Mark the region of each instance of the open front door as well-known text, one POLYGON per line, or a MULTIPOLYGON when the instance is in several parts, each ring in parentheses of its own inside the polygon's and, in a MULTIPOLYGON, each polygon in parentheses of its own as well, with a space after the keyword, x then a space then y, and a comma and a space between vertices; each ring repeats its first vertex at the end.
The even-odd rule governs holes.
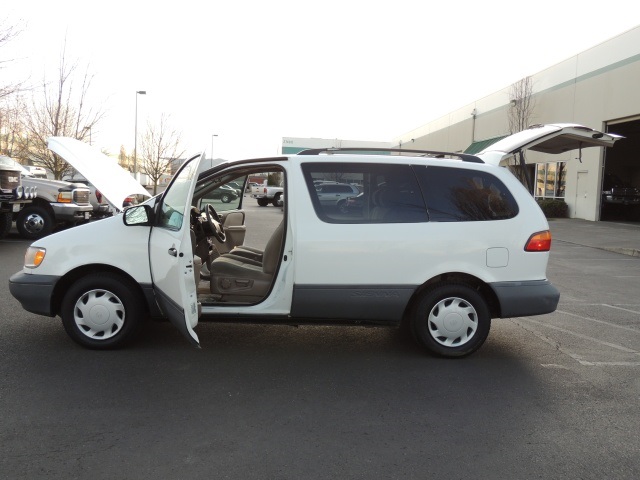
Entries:
POLYGON ((197 178, 197 171, 202 155, 186 161, 176 174, 161 199, 156 211, 156 216, 149 240, 149 251, 153 286, 156 298, 165 315, 191 343, 199 347, 199 339, 193 329, 198 324, 199 308, 197 301, 197 287, 194 275, 194 256, 191 235, 190 215, 192 198, 197 178))

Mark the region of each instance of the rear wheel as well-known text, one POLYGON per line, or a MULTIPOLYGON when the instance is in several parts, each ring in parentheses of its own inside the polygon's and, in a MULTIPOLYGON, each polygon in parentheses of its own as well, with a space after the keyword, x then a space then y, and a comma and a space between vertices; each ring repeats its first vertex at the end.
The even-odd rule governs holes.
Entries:
POLYGON ((88 275, 76 281, 69 289, 62 302, 61 315, 64 327, 69 336, 76 342, 85 347, 93 349, 107 349, 120 347, 133 340, 140 329, 145 315, 145 309, 143 303, 137 294, 137 288, 131 281, 119 275, 111 273, 101 273, 88 275))
POLYGON ((268 199, 264 198, 258 198, 257 201, 258 205, 262 207, 268 206, 269 202, 268 199))
POLYGON ((459 283, 445 283, 424 292, 414 309, 411 320, 411 327, 414 338, 431 352, 437 355, 447 357, 461 357, 471 354, 483 344, 489 333, 491 321, 489 310, 486 303, 480 294, 468 285, 459 283))
POLYGON ((6 213, 0 213, 0 238, 5 238, 9 234, 12 224, 12 215, 11 211, 6 213))

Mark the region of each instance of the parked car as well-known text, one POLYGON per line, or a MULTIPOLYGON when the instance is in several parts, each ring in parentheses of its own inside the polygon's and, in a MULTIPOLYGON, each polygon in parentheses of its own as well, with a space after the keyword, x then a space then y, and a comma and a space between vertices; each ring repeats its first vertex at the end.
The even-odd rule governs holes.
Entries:
MULTIPOLYGON (((99 190, 84 177, 73 176, 63 179, 71 183, 81 184, 90 189, 90 195, 89 199, 93 209, 91 216, 95 219, 103 218, 112 215, 113 212, 108 203, 99 190)), ((135 204, 131 201, 134 199, 130 199, 130 204, 135 204)))
POLYGON ((368 197, 367 197, 363 191, 357 195, 351 197, 347 197, 345 201, 341 202, 338 206, 339 210, 343 213, 354 213, 361 212, 368 197))
POLYGON ((360 193, 358 189, 352 185, 344 183, 320 183, 314 185, 317 192, 318 199, 322 205, 332 207, 341 208, 346 202, 348 198, 356 196, 360 193))
POLYGON ((640 205, 640 189, 623 180, 616 175, 611 173, 605 173, 603 181, 602 201, 606 204, 629 205, 640 205))
POLYGON ((25 169, 28 170, 31 175, 36 178, 48 178, 46 171, 47 170, 42 167, 36 166, 24 166, 25 169))
POLYGON ((252 187, 251 193, 251 197, 257 200, 258 205, 262 207, 267 206, 270 204, 277 207, 282 205, 282 196, 284 192, 284 188, 278 186, 258 185, 252 187))
POLYGON ((19 211, 13 212, 12 218, 21 237, 28 239, 36 239, 51 233, 56 226, 70 226, 89 221, 92 209, 89 199, 90 191, 85 185, 36 177, 14 159, 9 159, 20 171, 21 180, 24 187, 38 192, 37 197, 19 211))
MULTIPOLYGON (((139 331, 146 316, 168 318, 193 345, 200 344, 195 328, 200 321, 304 324, 406 326, 419 344, 434 354, 457 358, 475 352, 488 336, 492 319, 545 314, 555 311, 560 294, 545 276, 552 241, 546 218, 531 195, 502 164, 525 148, 550 154, 591 146, 613 145, 619 137, 575 125, 543 125, 507 137, 477 155, 423 151, 416 156, 391 149, 395 156, 337 151, 309 150, 297 155, 223 163, 198 175, 199 155, 184 163, 164 193, 110 218, 42 238, 28 247, 23 268, 9 279, 10 291, 27 311, 46 316, 60 315, 67 334, 80 345, 96 349, 114 348, 130 342, 139 331), (287 184, 287 209, 263 250, 243 245, 245 229, 241 197, 220 214, 208 197, 220 184, 263 172, 280 174, 287 184), (321 200, 314 181, 332 175, 347 175, 361 185, 371 204, 352 217, 321 200), (208 242, 235 243, 228 252, 209 259, 208 242), (203 263, 210 263, 210 276, 203 281, 199 273, 203 263)), ((86 146, 73 139, 54 138, 49 141, 66 148, 65 159, 74 165, 73 150, 80 159, 86 146)), ((84 173, 108 196, 108 188, 84 173)))
POLYGON ((240 195, 237 193, 235 189, 224 184, 217 187, 217 188, 208 193, 206 197, 208 201, 218 200, 223 203, 227 204, 235 200, 242 195, 240 195))
POLYGON ((31 203, 37 195, 37 188, 32 186, 23 187, 22 180, 22 174, 23 168, 15 160, 5 156, 0 156, 0 238, 6 237, 10 231, 13 220, 13 215, 18 213, 27 204, 31 203))
POLYGON ((243 189, 243 184, 239 182, 232 181, 225 185, 228 187, 234 189, 238 196, 242 195, 243 189))

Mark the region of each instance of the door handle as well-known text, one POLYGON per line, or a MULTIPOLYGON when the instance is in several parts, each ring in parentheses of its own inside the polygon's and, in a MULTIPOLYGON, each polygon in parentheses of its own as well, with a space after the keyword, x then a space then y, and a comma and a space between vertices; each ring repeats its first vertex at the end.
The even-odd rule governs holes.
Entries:
POLYGON ((170 247, 168 251, 169 255, 176 257, 177 257, 177 249, 174 247, 170 247))

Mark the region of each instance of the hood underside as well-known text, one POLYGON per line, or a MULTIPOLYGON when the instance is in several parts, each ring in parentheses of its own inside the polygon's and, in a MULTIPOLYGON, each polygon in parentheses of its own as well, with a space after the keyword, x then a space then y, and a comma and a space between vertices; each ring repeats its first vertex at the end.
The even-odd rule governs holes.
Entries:
POLYGON ((113 160, 94 147, 75 139, 66 137, 49 137, 48 142, 48 148, 57 154, 70 164, 83 176, 97 188, 115 210, 121 211, 126 198, 133 195, 140 195, 146 198, 151 196, 145 188, 113 160))

